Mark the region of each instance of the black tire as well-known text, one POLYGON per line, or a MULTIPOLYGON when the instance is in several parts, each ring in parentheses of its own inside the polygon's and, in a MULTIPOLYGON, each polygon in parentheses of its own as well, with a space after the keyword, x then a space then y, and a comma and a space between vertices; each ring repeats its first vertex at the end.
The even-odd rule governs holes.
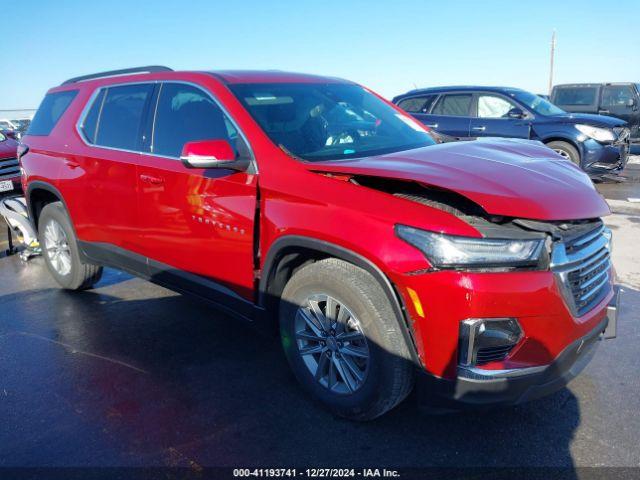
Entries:
MULTIPOLYGON (((282 295, 279 309, 281 338, 286 356, 295 376, 305 390, 336 415, 355 420, 371 420, 385 413, 400 403, 411 392, 413 385, 413 368, 408 347, 400 329, 400 324, 385 293, 374 277, 364 270, 341 260, 330 258, 303 267, 294 274, 287 284, 282 295), (352 312, 359 322, 369 350, 367 373, 358 389, 347 393, 335 393, 317 380, 304 362, 296 338, 296 316, 300 307, 306 304, 308 297, 318 294, 330 295, 352 312)), ((334 355, 337 362, 340 355, 334 355)))
POLYGON ((102 275, 102 267, 95 265, 82 262, 78 251, 77 240, 66 210, 61 202, 53 202, 45 206, 41 211, 38 224, 39 240, 43 255, 49 271, 58 284, 65 289, 74 290, 84 290, 90 288, 99 281, 102 275), (56 270, 52 263, 52 255, 48 249, 45 240, 45 233, 48 227, 54 223, 59 225, 66 236, 66 240, 70 259, 70 268, 68 272, 63 274, 56 270))
POLYGON ((550 148, 571 161, 579 167, 581 166, 581 162, 580 155, 577 149, 571 144, 567 142, 561 141, 553 141, 545 144, 550 148))

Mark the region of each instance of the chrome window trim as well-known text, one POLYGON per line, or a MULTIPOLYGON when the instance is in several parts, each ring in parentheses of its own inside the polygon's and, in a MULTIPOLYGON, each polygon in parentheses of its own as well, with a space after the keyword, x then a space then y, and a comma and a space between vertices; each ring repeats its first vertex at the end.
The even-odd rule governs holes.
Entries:
MULTIPOLYGON (((102 90, 117 87, 135 85, 153 85, 170 83, 188 85, 197 88, 207 95, 221 110, 237 131, 240 136, 246 144, 249 151, 251 166, 250 173, 254 174, 258 174, 258 167, 255 155, 252 147, 245 134, 228 111, 222 104, 213 94, 203 87, 192 82, 177 80, 152 80, 148 81, 124 82, 111 84, 97 87, 90 97, 82 111, 75 125, 76 131, 85 145, 90 147, 162 158, 178 161, 182 163, 182 160, 178 157, 157 154, 152 152, 147 152, 99 145, 89 142, 82 129, 86 117, 93 104, 102 90)), ((155 124, 157 109, 157 105, 161 95, 159 93, 156 100, 156 109, 154 111, 152 131, 155 129, 155 124)), ((152 132, 151 145, 152 146, 154 140, 152 132)))

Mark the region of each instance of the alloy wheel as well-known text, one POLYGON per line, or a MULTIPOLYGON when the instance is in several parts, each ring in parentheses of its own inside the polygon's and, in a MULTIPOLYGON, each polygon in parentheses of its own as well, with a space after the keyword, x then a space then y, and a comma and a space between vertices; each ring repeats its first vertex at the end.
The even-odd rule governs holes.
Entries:
POLYGON ((572 161, 571 157, 567 151, 560 149, 554 149, 554 151, 567 160, 572 161))
POLYGON ((333 393, 344 394, 352 394, 361 388, 365 381, 369 369, 370 355, 368 344, 359 321, 345 305, 336 299, 326 294, 317 294, 309 297, 297 311, 295 320, 296 344, 303 361, 318 383, 333 393))
POLYGON ((52 219, 47 224, 45 228, 44 237, 45 250, 51 265, 56 272, 62 276, 68 275, 71 270, 71 254, 66 233, 60 224, 56 220, 52 219))

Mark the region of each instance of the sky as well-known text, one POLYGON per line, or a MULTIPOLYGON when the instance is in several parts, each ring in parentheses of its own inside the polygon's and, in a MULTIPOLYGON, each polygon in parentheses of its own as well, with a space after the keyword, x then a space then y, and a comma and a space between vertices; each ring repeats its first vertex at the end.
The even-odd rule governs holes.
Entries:
POLYGON ((235 69, 277 69, 343 77, 363 84, 389 98, 417 87, 470 84, 512 86, 546 94, 549 74, 549 54, 552 31, 557 30, 555 83, 618 81, 640 81, 640 0, 499 1, 415 0, 376 1, 296 0, 156 1, 116 0, 103 1, 25 0, 8 2, 12 5, 0 12, 3 34, 3 54, 0 63, 0 109, 36 108, 47 90, 70 77, 106 70, 156 64, 190 70, 235 69))

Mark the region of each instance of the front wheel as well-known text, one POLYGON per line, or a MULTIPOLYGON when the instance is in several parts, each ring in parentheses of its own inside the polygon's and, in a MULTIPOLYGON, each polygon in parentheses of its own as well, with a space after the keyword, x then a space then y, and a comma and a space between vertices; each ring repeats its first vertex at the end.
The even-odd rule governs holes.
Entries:
POLYGON ((561 141, 553 141, 546 144, 546 145, 557 153, 564 158, 571 161, 579 167, 581 163, 580 160, 580 155, 578 151, 574 146, 567 142, 561 141))
POLYGON ((80 257, 74 231, 66 211, 61 201, 47 204, 42 210, 38 221, 39 240, 46 264, 51 274, 59 285, 66 289, 73 290, 81 290, 89 288, 100 280, 102 273, 102 267, 91 264, 83 263, 80 257))
POLYGON ((355 420, 370 420, 383 414, 401 402, 411 390, 413 383, 413 373, 409 351, 390 303, 378 282, 367 272, 349 263, 331 258, 308 265, 296 272, 286 285, 280 304, 280 331, 285 354, 298 381, 314 397, 335 414, 355 420))

